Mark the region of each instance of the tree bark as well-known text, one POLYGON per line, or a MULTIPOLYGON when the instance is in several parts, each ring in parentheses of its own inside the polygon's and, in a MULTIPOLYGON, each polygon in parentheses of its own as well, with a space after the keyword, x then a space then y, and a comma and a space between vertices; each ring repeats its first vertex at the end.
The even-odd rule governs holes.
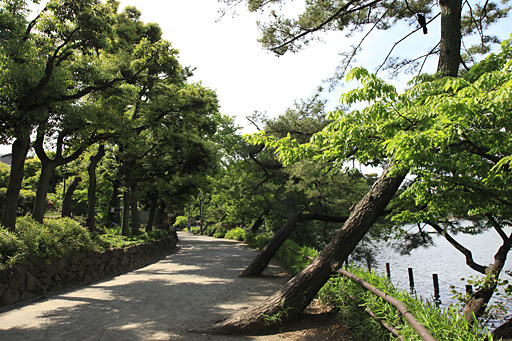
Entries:
POLYGON ((156 191, 151 194, 150 210, 149 213, 148 221, 146 225, 146 232, 150 232, 153 231, 153 227, 156 213, 157 209, 158 199, 158 194, 156 191))
POLYGON ((487 278, 485 282, 479 290, 473 293, 463 312, 465 320, 471 323, 475 323, 484 313, 497 285, 500 274, 504 267, 508 253, 512 246, 512 233, 504 242, 495 255, 493 264, 486 269, 487 278))
POLYGON ((17 137, 12 146, 12 157, 10 173, 8 185, 6 193, 2 217, 2 225, 13 232, 15 231, 16 220, 18 207, 18 201, 24 175, 24 165, 27 153, 30 148, 30 137, 28 132, 25 134, 21 134, 17 137))
POLYGON ((80 176, 76 176, 68 188, 63 199, 61 216, 64 217, 71 217, 72 213, 72 197, 77 187, 81 180, 80 176))
POLYGON ((86 221, 86 225, 91 232, 96 230, 96 204, 97 200, 96 195, 97 183, 96 168, 98 163, 105 154, 105 145, 101 144, 95 156, 91 156, 89 165, 87 169, 89 177, 88 196, 88 213, 86 221))
POLYGON ((109 218, 112 222, 119 223, 120 223, 119 217, 120 201, 119 194, 120 180, 115 179, 117 180, 110 181, 112 182, 113 190, 111 199, 109 205, 109 218))
POLYGON ((265 246, 247 268, 238 275, 240 277, 249 277, 261 275, 271 260, 282 245, 295 229, 298 221, 298 213, 295 204, 293 195, 291 193, 287 193, 286 198, 287 216, 287 220, 283 226, 265 246))
POLYGON ((137 183, 133 183, 130 189, 131 194, 130 198, 131 214, 131 225, 132 235, 139 235, 140 233, 140 222, 138 208, 138 202, 136 192, 137 194, 137 183))
POLYGON ((67 134, 63 131, 60 132, 57 138, 57 145, 54 159, 50 159, 45 152, 43 144, 45 136, 44 127, 40 126, 42 131, 38 131, 37 138, 34 144, 35 151, 41 162, 42 167, 34 204, 32 216, 36 221, 42 222, 47 204, 46 200, 50 184, 55 168, 73 161, 79 157, 85 149, 85 144, 76 149, 70 156, 64 158, 63 153, 64 139, 67 134))
POLYGON ((217 323, 206 331, 211 333, 226 334, 234 334, 258 331, 266 327, 266 317, 280 315, 280 322, 288 321, 306 308, 317 293, 327 281, 333 272, 341 266, 344 259, 350 254, 361 239, 385 209, 391 199, 399 188, 407 172, 401 173, 392 177, 387 175, 393 163, 391 162, 368 192, 355 207, 341 229, 336 232, 332 240, 320 254, 305 268, 296 276, 291 279, 279 290, 259 305, 238 312, 217 323))
POLYGON ((268 213, 268 210, 264 210, 266 211, 262 213, 252 225, 251 228, 251 232, 254 234, 256 234, 259 229, 262 225, 264 221, 265 215, 269 214, 268 213))
POLYGON ((440 0, 439 3, 441 11, 441 30, 440 51, 437 70, 444 77, 457 77, 459 67, 461 60, 460 52, 461 46, 461 24, 462 0, 440 0))
POLYGON ((129 190, 130 189, 126 188, 123 194, 123 212, 121 224, 121 232, 123 236, 128 236, 129 234, 129 223, 130 213, 129 215, 130 207, 130 195, 129 190))
POLYGON ((53 175, 54 170, 56 167, 56 163, 50 160, 44 161, 40 157, 41 163, 41 171, 35 199, 32 214, 32 218, 42 224, 47 204, 47 195, 49 188, 50 182, 53 175))

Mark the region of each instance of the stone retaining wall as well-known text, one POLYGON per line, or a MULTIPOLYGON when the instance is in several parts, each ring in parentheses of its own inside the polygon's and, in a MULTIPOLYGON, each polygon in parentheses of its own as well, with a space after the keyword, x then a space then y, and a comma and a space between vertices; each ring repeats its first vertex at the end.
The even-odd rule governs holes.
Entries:
POLYGON ((37 263, 22 264, 0 271, 0 307, 42 296, 50 292, 59 290, 76 285, 84 285, 112 275, 116 275, 135 268, 147 265, 175 251, 176 247, 176 238, 172 236, 165 239, 143 244, 131 246, 124 249, 112 249, 102 252, 95 252, 82 257, 73 256, 62 258, 51 264, 37 263))

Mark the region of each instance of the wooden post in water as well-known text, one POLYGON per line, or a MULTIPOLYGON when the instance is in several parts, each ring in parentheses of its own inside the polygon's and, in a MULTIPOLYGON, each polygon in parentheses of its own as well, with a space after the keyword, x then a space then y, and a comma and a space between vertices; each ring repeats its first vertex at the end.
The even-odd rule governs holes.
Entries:
POLYGON ((434 300, 435 304, 439 306, 441 302, 440 299, 439 283, 437 274, 433 274, 432 277, 433 277, 434 295, 434 300))
POLYGON ((386 263, 386 274, 388 279, 392 278, 391 277, 390 272, 390 264, 388 263, 386 263))
POLYGON ((412 292, 414 291, 414 285, 413 270, 412 268, 408 268, 409 280, 411 293, 412 292))
POLYGON ((367 268, 370 273, 371 270, 371 258, 369 254, 366 254, 366 258, 367 268))

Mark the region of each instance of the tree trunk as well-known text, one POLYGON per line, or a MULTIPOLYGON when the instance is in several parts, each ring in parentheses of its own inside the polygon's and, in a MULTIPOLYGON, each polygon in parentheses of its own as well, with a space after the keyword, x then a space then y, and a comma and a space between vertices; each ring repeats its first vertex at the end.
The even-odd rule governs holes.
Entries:
POLYGON ((262 225, 263 224, 265 215, 268 214, 268 210, 265 211, 265 212, 261 214, 253 224, 251 227, 251 232, 254 234, 256 234, 259 229, 262 225))
POLYGON ((217 323, 206 331, 211 333, 228 334, 251 332, 257 331, 267 327, 266 323, 269 316, 279 316, 281 322, 289 320, 305 309, 330 277, 332 273, 340 267, 344 259, 350 254, 361 239, 385 209, 391 199, 399 188, 405 176, 406 171, 393 177, 388 176, 392 163, 390 163, 369 191, 354 208, 342 228, 335 233, 332 240, 310 265, 305 268, 296 276, 290 280, 279 290, 261 304, 236 313, 217 323))
POLYGON ((32 218, 42 224, 45 212, 47 204, 47 196, 51 179, 53 175, 54 170, 56 166, 56 163, 52 161, 44 161, 44 163, 40 157, 41 161, 41 171, 38 185, 32 214, 32 218))
POLYGON ((119 180, 116 180, 112 181, 113 190, 111 200, 109 204, 109 217, 110 221, 118 223, 120 223, 119 217, 120 203, 119 192, 120 182, 119 180))
POLYGON ((187 222, 187 228, 189 233, 193 232, 191 230, 191 205, 192 204, 188 203, 187 222))
POLYGON ((24 165, 27 153, 30 148, 30 137, 28 133, 27 134, 23 134, 17 137, 12 146, 12 157, 10 173, 8 185, 5 197, 2 219, 2 225, 10 230, 14 232, 15 228, 18 206, 18 201, 24 175, 24 165))
POLYGON ((156 191, 152 193, 151 198, 149 215, 148 220, 146 227, 146 232, 150 232, 153 231, 153 226, 157 209, 158 199, 158 194, 156 191))
POLYGON ((161 229, 167 230, 168 231, 170 227, 169 225, 165 223, 165 222, 167 218, 166 210, 166 206, 163 204, 161 204, 158 208, 156 216, 156 226, 161 229))
POLYGON ((444 77, 457 77, 459 67, 461 60, 460 54, 461 44, 461 18, 462 4, 461 0, 440 0, 439 3, 441 11, 441 32, 440 51, 437 70, 444 77))
POLYGON ((475 323, 484 313, 497 285, 500 274, 504 267, 508 253, 512 246, 512 234, 503 244, 495 255, 494 262, 490 267, 486 269, 487 278, 484 284, 479 290, 473 293, 463 312, 465 320, 471 323, 475 323))
POLYGON ((248 277, 261 275, 271 260, 282 245, 295 229, 298 221, 298 214, 292 193, 288 193, 286 196, 287 220, 283 226, 265 246, 247 268, 238 275, 240 277, 248 277))
POLYGON ((139 235, 140 233, 140 224, 138 208, 137 191, 137 185, 136 183, 132 184, 132 185, 130 189, 131 194, 130 198, 131 214, 131 225, 132 235, 139 235))
POLYGON ((72 213, 72 206, 71 208, 72 201, 72 197, 77 187, 81 180, 80 176, 76 176, 68 188, 63 199, 61 216, 64 217, 71 217, 72 213))
POLYGON ((123 197, 123 210, 121 226, 121 231, 123 236, 128 236, 129 234, 129 220, 130 216, 129 212, 130 208, 130 194, 128 188, 124 190, 123 197))
POLYGON ((96 168, 98 163, 105 154, 105 145, 101 144, 96 155, 91 156, 89 165, 87 169, 89 177, 88 196, 88 213, 86 221, 86 225, 91 232, 96 229, 96 204, 97 200, 96 195, 97 183, 96 168))

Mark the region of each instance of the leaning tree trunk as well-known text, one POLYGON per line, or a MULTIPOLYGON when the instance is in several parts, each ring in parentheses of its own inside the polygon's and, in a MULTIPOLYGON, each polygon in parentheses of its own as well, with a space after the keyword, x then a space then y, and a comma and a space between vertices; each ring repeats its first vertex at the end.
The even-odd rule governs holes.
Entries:
POLYGON ((86 221, 86 225, 91 232, 96 229, 96 204, 97 200, 96 195, 97 183, 96 168, 98 163, 105 154, 105 145, 101 144, 96 155, 91 156, 89 165, 87 169, 89 177, 88 196, 88 213, 86 221))
POLYGON ((305 268, 301 272, 286 283, 280 290, 258 305, 236 313, 217 323, 206 331, 211 333, 230 334, 252 332, 265 328, 268 316, 275 316, 279 314, 281 322, 287 321, 305 309, 330 277, 332 273, 340 267, 343 261, 352 251, 383 211, 400 186, 405 176, 405 172, 395 176, 387 176, 393 163, 390 163, 369 191, 354 208, 342 228, 335 233, 332 240, 320 254, 305 268))
POLYGON ((485 269, 488 276, 485 282, 479 290, 472 294, 470 299, 464 309, 464 318, 470 323, 475 323, 483 315, 488 304, 493 295, 498 283, 499 276, 504 267, 508 253, 512 246, 512 233, 504 242, 494 257, 494 263, 489 268, 485 269))
POLYGON ((80 176, 75 176, 72 182, 68 188, 64 196, 62 204, 62 209, 61 216, 64 217, 71 217, 72 213, 72 197, 81 180, 80 176))
POLYGON ((26 156, 30 147, 30 137, 28 133, 27 134, 23 134, 17 137, 12 146, 12 157, 11 166, 8 185, 5 197, 2 219, 2 225, 12 231, 15 232, 15 227, 18 208, 18 201, 24 175, 24 167, 26 156))
POLYGON ((265 210, 257 219, 252 225, 250 229, 253 234, 256 234, 259 229, 262 225, 264 221, 265 217, 268 213, 268 210, 265 210))
POLYGON ((249 266, 238 275, 240 277, 248 277, 261 275, 271 260, 282 245, 295 229, 298 221, 298 214, 292 193, 288 193, 286 196, 287 220, 283 226, 265 246, 249 266))

